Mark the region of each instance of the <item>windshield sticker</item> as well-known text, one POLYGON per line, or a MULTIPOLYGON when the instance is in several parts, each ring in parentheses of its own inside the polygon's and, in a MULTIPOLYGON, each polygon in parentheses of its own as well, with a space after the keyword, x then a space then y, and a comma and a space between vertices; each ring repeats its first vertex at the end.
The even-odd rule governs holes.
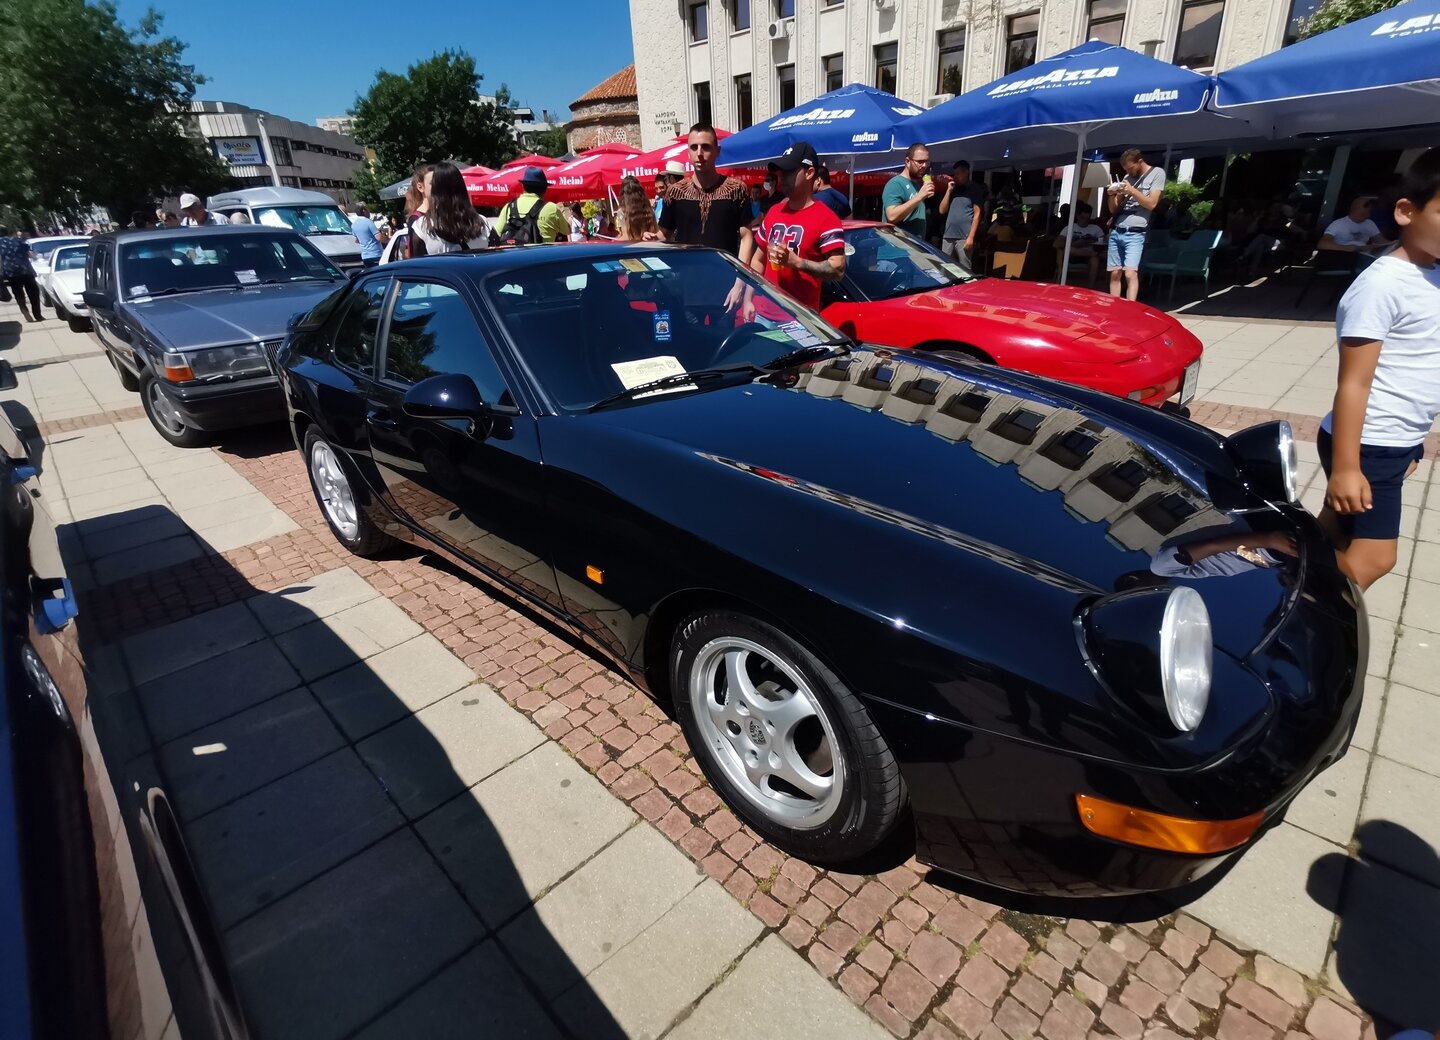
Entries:
POLYGON ((644 257, 642 260, 643 264, 649 269, 653 271, 665 271, 670 269, 668 264, 658 257, 644 257))
POLYGON ((246 269, 245 270, 237 269, 234 274, 239 282, 244 285, 250 285, 257 284, 259 280, 254 270, 246 269))
POLYGON ((135 297, 148 295, 148 286, 143 284, 137 284, 139 285, 132 286, 129 291, 130 296, 135 297))
POLYGON ((645 273, 648 269, 644 262, 636 258, 624 258, 619 261, 623 269, 629 272, 636 273, 645 273))
POLYGON ((941 265, 948 274, 957 279, 964 280, 966 276, 962 268, 957 265, 947 263, 941 265))
POLYGON ((674 356, 658 356, 650 358, 612 364, 611 368, 620 380, 624 389, 629 390, 646 383, 672 375, 682 375, 687 371, 674 356))
POLYGON ((924 271, 930 278, 940 284, 948 284, 948 278, 945 272, 938 268, 928 268, 924 271))
POLYGON ((793 320, 778 326, 779 331, 783 332, 794 342, 803 347, 819 345, 821 341, 798 321, 793 320))
POLYGON ((658 343, 669 343, 672 338, 672 330, 669 310, 657 310, 653 316, 654 341, 658 343))
POLYGON ((610 273, 619 271, 622 269, 619 261, 601 261, 592 264, 593 269, 600 273, 610 273))

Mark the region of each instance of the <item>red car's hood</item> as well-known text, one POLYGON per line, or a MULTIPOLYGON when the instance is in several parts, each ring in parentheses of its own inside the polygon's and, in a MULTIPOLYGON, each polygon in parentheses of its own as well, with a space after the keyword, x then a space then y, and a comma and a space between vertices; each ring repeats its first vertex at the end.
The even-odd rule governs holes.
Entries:
POLYGON ((961 285, 951 286, 888 301, 888 305, 923 311, 937 311, 1031 330, 1049 337, 1061 336, 1074 340, 1084 340, 1087 346, 1123 353, 1175 327, 1172 318, 1150 307, 1135 302, 1086 289, 1022 281, 986 278, 961 285))

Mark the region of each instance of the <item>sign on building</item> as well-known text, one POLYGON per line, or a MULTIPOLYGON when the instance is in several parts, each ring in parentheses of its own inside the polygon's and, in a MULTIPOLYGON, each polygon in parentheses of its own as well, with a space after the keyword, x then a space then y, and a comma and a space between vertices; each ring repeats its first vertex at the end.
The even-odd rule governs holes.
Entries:
POLYGON ((264 165, 264 157, 258 137, 233 137, 231 138, 213 138, 212 143, 217 155, 231 166, 253 166, 264 165))

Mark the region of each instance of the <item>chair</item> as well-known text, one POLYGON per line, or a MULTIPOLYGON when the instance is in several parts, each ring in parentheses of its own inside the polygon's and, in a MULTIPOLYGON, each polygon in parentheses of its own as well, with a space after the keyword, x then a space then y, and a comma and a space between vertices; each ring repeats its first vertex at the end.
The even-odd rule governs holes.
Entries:
POLYGON ((1307 266, 1299 269, 1308 273, 1295 302, 1296 308, 1300 306, 1317 278, 1328 278, 1336 280, 1330 303, 1334 303, 1358 273, 1363 253, 1335 250, 1316 250, 1307 266))
POLYGON ((1016 245, 1022 248, 1010 250, 996 249, 992 254, 990 274, 994 277, 1040 281, 1049 279, 1055 274, 1056 262, 1052 239, 1038 238, 1025 240, 1017 239, 1006 245, 1016 245))
POLYGON ((1182 242, 1172 243, 1173 253, 1167 253, 1156 260, 1143 253, 1140 268, 1142 274, 1170 274, 1170 282, 1167 300, 1173 300, 1176 280, 1182 275, 1202 278, 1208 291, 1211 264, 1222 233, 1216 229, 1198 231, 1182 242))

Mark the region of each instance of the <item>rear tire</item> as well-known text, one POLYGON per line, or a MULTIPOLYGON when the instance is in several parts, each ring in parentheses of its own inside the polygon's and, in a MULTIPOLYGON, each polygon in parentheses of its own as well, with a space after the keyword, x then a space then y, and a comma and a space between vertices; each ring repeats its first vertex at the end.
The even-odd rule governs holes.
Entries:
POLYGON ((138 385, 145 413, 158 433, 169 443, 178 447, 191 448, 201 447, 209 442, 209 434, 188 425, 165 396, 153 374, 147 371, 141 378, 138 385))
POLYGON ((787 852, 820 865, 849 864, 875 851, 892 836, 909 800, 895 757, 859 699, 816 657, 778 629, 735 610, 719 609, 691 615, 678 628, 671 648, 670 677, 679 721, 707 779, 734 812, 768 841, 787 852))
POLYGON ((365 558, 377 556, 390 547, 396 540, 376 526, 358 500, 354 490, 356 478, 341 453, 327 442, 317 427, 312 425, 306 433, 303 449, 312 490, 321 513, 335 538, 353 554, 365 558))

